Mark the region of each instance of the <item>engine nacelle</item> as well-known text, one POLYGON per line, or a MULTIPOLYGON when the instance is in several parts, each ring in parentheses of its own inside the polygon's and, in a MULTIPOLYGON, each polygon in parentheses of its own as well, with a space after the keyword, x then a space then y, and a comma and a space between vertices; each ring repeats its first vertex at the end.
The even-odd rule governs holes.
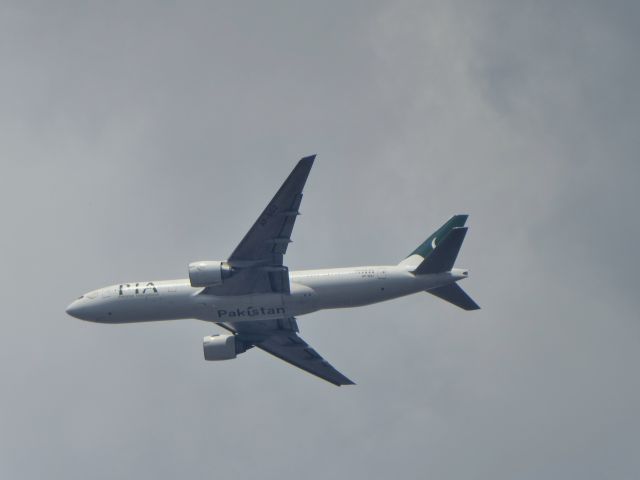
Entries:
POLYGON ((243 342, 238 342, 235 335, 231 334, 224 334, 222 335, 216 335, 208 336, 203 338, 203 347, 205 360, 213 361, 234 359, 240 353, 246 351, 247 347, 243 342))
POLYGON ((229 277, 231 274, 231 268, 226 262, 220 261, 200 261, 190 263, 188 267, 191 286, 196 287, 207 287, 222 284, 224 279, 229 277))

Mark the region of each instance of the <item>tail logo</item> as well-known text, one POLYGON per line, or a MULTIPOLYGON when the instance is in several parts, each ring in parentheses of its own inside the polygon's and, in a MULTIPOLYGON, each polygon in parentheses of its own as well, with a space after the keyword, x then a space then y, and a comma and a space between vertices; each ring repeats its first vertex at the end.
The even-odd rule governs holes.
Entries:
POLYGON ((437 245, 436 244, 436 237, 434 237, 431 243, 432 250, 433 249, 435 249, 437 245))

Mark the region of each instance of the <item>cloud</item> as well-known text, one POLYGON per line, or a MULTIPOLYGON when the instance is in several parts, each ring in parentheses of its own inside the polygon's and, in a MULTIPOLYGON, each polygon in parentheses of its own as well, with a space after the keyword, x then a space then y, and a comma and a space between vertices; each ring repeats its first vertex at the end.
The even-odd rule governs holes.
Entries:
POLYGON ((0 22, 2 61, 0 129, 4 268, 0 283, 5 296, 0 371, 5 383, 4 408, 0 416, 0 473, 7 478, 78 478, 214 476, 281 478, 372 477, 508 478, 633 476, 637 469, 639 383, 631 367, 638 363, 637 299, 633 289, 640 227, 637 217, 638 34, 636 4, 494 1, 476 3, 464 1, 298 5, 175 3, 95 6, 5 4, 0 22), (339 390, 253 349, 232 362, 213 365, 202 361, 201 338, 216 328, 196 321, 114 326, 88 324, 66 317, 63 308, 81 292, 120 281, 184 277, 188 261, 227 256, 299 157, 318 152, 286 262, 293 268, 398 262, 452 213, 469 213, 471 227, 459 261, 472 272, 464 286, 484 309, 471 316, 425 294, 360 309, 322 312, 298 319, 304 339, 359 385, 339 390))

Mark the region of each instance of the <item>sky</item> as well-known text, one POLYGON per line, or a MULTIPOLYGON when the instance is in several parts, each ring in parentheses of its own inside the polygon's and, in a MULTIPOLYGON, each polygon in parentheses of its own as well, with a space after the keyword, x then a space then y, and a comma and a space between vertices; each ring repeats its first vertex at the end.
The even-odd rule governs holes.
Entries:
POLYGON ((24 2, 0 0, 0 192, 3 318, 0 322, 0 477, 21 479, 208 478, 435 478, 444 479, 637 478, 640 467, 640 324, 637 288, 639 221, 640 6, 637 2, 462 0, 315 2, 206 2, 202 1, 24 2), (285 261, 293 269, 397 263, 454 213, 468 213, 470 229, 457 264, 471 271, 463 286, 483 309, 467 313, 425 293, 364 308, 318 312, 298 319, 303 338, 357 385, 337 388, 254 349, 229 362, 211 363, 202 359, 202 336, 220 332, 216 326, 194 320, 126 325, 98 325, 68 317, 63 309, 82 292, 119 282, 186 277, 189 261, 227 257, 300 157, 318 153, 285 261))

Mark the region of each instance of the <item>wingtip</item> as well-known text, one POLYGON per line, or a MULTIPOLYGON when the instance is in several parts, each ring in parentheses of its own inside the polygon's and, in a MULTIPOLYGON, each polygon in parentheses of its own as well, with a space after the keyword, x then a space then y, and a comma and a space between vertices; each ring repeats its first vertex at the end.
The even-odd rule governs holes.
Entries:
POLYGON ((307 163, 312 164, 314 161, 317 155, 318 154, 314 154, 312 155, 306 156, 302 158, 299 162, 300 163, 307 163))

